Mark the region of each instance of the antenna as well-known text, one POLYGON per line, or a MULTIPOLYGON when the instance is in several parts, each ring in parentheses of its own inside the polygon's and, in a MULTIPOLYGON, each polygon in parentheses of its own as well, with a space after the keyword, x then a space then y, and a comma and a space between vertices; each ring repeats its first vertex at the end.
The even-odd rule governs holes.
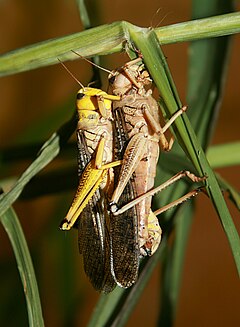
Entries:
POLYGON ((93 62, 82 56, 78 53, 73 50, 71 50, 71 51, 82 59, 86 61, 96 67, 110 74, 111 74, 113 73, 109 70, 98 65, 93 62))
POLYGON ((57 58, 60 63, 64 68, 76 82, 84 89, 84 86, 83 85, 73 74, 62 61, 58 58, 57 58))

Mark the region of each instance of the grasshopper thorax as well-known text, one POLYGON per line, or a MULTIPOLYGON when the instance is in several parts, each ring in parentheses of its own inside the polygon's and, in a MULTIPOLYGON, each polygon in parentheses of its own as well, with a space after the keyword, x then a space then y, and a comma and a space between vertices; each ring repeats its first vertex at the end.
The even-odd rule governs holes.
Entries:
POLYGON ((145 86, 150 85, 152 81, 148 74, 147 70, 145 70, 143 65, 138 65, 130 63, 125 64, 122 68, 117 70, 110 73, 108 78, 112 89, 112 93, 116 95, 123 96, 129 94, 137 93, 141 95, 146 93, 145 86))
POLYGON ((125 95, 132 89, 133 85, 132 81, 130 80, 123 74, 117 72, 117 74, 115 75, 109 75, 109 82, 111 86, 113 94, 121 96, 125 95))

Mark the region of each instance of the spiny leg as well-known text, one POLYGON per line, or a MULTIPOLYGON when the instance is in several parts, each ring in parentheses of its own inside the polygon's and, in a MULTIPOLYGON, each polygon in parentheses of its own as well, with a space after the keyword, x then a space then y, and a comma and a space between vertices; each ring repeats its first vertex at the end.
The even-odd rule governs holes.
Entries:
POLYGON ((159 122, 157 122, 151 114, 146 105, 143 109, 147 120, 149 124, 156 133, 160 135, 160 144, 161 148, 165 151, 170 151, 172 147, 174 140, 174 139, 172 136, 169 142, 167 140, 164 134, 178 117, 183 114, 187 110, 187 106, 184 106, 180 109, 174 114, 172 116, 166 124, 162 127, 161 126, 159 122))
POLYGON ((122 214, 124 212, 133 206, 137 204, 149 196, 152 196, 162 191, 171 185, 184 177, 188 177, 192 182, 200 182, 205 180, 206 179, 205 175, 204 177, 198 177, 196 176, 192 173, 188 171, 181 171, 159 186, 138 197, 134 200, 125 205, 121 208, 119 209, 115 203, 111 206, 111 210, 114 215, 122 214))
POLYGON ((172 202, 167 205, 163 206, 164 207, 157 209, 159 210, 154 211, 154 213, 156 216, 163 213, 164 212, 176 206, 181 204, 191 198, 197 195, 201 192, 203 188, 201 187, 196 189, 195 189, 189 192, 183 196, 176 200, 172 202))
POLYGON ((68 230, 72 228, 81 213, 86 206, 101 183, 104 179, 106 175, 107 171, 105 170, 100 170, 94 169, 92 165, 92 160, 87 166, 80 178, 79 185, 71 206, 64 220, 61 222, 60 227, 63 230, 68 230))
POLYGON ((155 211, 154 212, 150 211, 148 218, 148 238, 146 239, 140 236, 140 252, 142 256, 150 256, 154 254, 158 248, 160 244, 161 240, 162 230, 160 226, 158 221, 157 216, 168 210, 173 208, 178 205, 179 205, 193 197, 203 190, 203 186, 199 188, 191 191, 186 194, 180 198, 162 207, 155 211))
MULTIPOLYGON (((107 173, 107 169, 103 167, 102 163, 105 144, 105 140, 103 136, 100 141, 96 150, 96 154, 94 159, 92 159, 86 167, 80 178, 78 188, 73 200, 72 204, 65 218, 60 225, 60 228, 64 230, 68 230, 72 228, 81 213, 86 206, 101 183, 104 179, 107 173)), ((119 162, 111 163, 111 167, 121 164, 119 162)))
POLYGON ((124 157, 122 161, 122 165, 119 178, 118 184, 114 191, 110 203, 117 203, 126 185, 142 158, 144 154, 146 148, 147 140, 148 140, 146 136, 142 133, 138 133, 133 136, 130 140, 126 150, 125 149, 124 157))

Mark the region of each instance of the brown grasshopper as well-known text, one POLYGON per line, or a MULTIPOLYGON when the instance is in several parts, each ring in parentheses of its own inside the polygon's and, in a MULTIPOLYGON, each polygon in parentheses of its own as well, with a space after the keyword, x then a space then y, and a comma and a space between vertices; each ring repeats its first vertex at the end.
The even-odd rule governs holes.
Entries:
MULTIPOLYGON (((204 180, 187 171, 179 173, 167 182, 150 192, 154 185, 154 180, 156 173, 156 168, 159 155, 159 145, 161 150, 168 151, 172 148, 173 138, 168 142, 164 134, 174 121, 178 117, 187 110, 186 106, 179 110, 172 117, 162 128, 160 124, 160 110, 156 101, 152 96, 151 90, 146 90, 146 86, 151 83, 148 73, 143 67, 143 65, 136 65, 142 58, 137 58, 109 75, 109 80, 112 86, 112 93, 121 97, 120 101, 113 101, 113 112, 116 116, 115 120, 116 130, 122 125, 126 131, 128 140, 126 148, 122 154, 123 158, 119 178, 111 199, 111 209, 117 222, 117 215, 122 213, 133 205, 136 205, 137 210, 139 229, 138 227, 140 253, 142 256, 151 255, 157 250, 161 240, 161 229, 156 216, 151 210, 151 199, 152 195, 167 187, 179 179, 185 176, 189 177, 194 182, 198 182, 204 180), (117 204, 126 185, 132 175, 134 175, 133 183, 136 193, 140 198, 131 202, 119 210, 117 204)), ((192 191, 179 200, 157 212, 159 214, 173 206, 182 202, 192 196, 196 195, 198 191, 192 191)))

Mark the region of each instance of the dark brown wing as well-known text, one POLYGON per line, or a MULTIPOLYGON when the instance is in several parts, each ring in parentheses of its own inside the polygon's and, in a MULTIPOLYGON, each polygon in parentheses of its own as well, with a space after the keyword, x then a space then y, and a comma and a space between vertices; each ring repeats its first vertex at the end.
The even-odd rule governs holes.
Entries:
MULTIPOLYGON (((108 293, 112 291, 116 285, 111 273, 110 256, 109 224, 109 216, 107 210, 107 203, 104 195, 101 189, 98 189, 94 194, 91 200, 81 214, 77 222, 78 226, 79 252, 83 255, 84 269, 93 286, 96 290, 108 293)), ((77 131, 78 138, 79 160, 79 173, 83 170, 91 158, 86 145, 84 135, 82 131, 77 131)))
POLYGON ((97 191, 89 204, 82 213, 79 219, 79 252, 83 255, 84 269, 94 288, 99 291, 107 293, 112 291, 116 284, 111 274, 110 263, 110 249, 108 228, 106 218, 106 214, 104 214, 99 206, 101 201, 98 201, 97 191))
MULTIPOLYGON (((117 216, 111 215, 110 222, 111 257, 112 273, 117 284, 122 287, 127 288, 134 284, 138 278, 139 262, 138 228, 138 221, 135 206, 122 214, 117 216)), ((113 113, 115 125, 115 147, 116 151, 115 155, 116 159, 122 159, 128 140, 122 108, 114 108, 113 113)), ((131 200, 135 198, 134 185, 134 177, 127 183, 127 184, 122 195, 121 196, 118 203, 119 207, 120 207, 127 203, 131 200)), ((120 168, 116 169, 114 174, 115 178, 115 184, 117 184, 117 180, 120 168)))

